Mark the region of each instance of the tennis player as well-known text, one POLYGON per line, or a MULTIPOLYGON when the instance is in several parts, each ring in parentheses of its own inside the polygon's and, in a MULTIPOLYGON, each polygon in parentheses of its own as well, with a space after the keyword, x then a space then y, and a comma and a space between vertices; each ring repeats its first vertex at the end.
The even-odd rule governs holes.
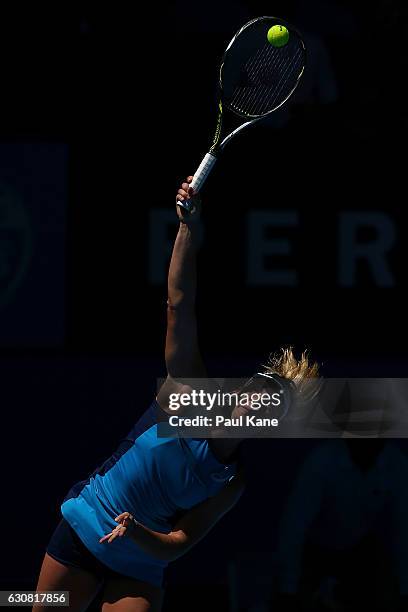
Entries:
MULTIPOLYGON (((194 378, 204 377, 206 373, 198 347, 195 308, 196 280, 196 247, 200 202, 190 187, 191 177, 178 190, 177 201, 191 200, 193 207, 190 213, 176 206, 180 224, 171 259, 168 278, 168 317, 165 354, 168 376, 157 397, 110 458, 84 481, 77 483, 67 494, 61 507, 62 519, 51 538, 42 565, 37 591, 60 590, 70 591, 70 611, 75 612, 85 610, 98 593, 104 612, 151 612, 160 610, 163 598, 163 579, 166 566, 194 546, 238 500, 243 492, 244 481, 237 453, 240 440, 164 438, 157 437, 157 421, 168 418, 170 394, 180 391, 180 384, 175 379, 183 377, 194 378)), ((317 365, 310 366, 305 354, 298 363, 290 350, 285 350, 265 371, 265 386, 271 385, 275 391, 291 378, 301 390, 302 381, 317 374, 317 365)), ((38 605, 35 609, 46 609, 46 605, 38 605)))

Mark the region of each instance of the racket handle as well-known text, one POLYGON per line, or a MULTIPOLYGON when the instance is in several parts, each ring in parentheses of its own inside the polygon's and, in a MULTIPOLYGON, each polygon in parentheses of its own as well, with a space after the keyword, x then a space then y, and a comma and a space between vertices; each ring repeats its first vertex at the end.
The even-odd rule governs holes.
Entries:
POLYGON ((192 181, 190 185, 197 193, 201 188, 208 176, 217 159, 213 154, 207 153, 204 157, 200 165, 195 173, 192 181))
MULTIPOLYGON (((217 158, 211 153, 207 153, 203 159, 200 165, 195 173, 192 181, 189 186, 194 189, 195 193, 199 191, 207 178, 211 170, 214 165, 217 158)), ((191 204, 189 200, 185 200, 184 202, 178 202, 178 204, 184 208, 189 211, 191 204)))

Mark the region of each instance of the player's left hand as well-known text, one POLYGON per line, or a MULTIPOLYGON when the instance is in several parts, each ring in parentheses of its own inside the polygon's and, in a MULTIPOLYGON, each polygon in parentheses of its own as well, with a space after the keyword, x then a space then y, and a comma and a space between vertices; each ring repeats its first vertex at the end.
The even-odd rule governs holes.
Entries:
POLYGON ((118 537, 122 537, 126 535, 127 531, 134 525, 133 516, 129 512, 125 512, 118 515, 114 520, 119 523, 118 526, 109 533, 102 537, 99 541, 100 544, 106 542, 110 543, 118 537))

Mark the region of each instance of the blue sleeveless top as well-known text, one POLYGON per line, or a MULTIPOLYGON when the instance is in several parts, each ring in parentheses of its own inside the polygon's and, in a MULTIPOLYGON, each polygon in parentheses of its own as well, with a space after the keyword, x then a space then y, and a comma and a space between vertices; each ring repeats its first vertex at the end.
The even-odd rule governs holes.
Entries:
POLYGON ((125 511, 130 512, 143 525, 153 530, 164 533, 170 532, 175 521, 185 512, 206 499, 218 493, 235 473, 235 464, 225 465, 216 460, 206 439, 157 438, 157 414, 162 411, 155 400, 111 457, 86 480, 78 483, 69 491, 61 507, 62 514, 92 554, 107 566, 117 572, 158 586, 162 586, 163 574, 167 562, 158 560, 145 553, 129 538, 118 538, 111 543, 100 544, 99 539, 118 525, 113 518, 125 511))

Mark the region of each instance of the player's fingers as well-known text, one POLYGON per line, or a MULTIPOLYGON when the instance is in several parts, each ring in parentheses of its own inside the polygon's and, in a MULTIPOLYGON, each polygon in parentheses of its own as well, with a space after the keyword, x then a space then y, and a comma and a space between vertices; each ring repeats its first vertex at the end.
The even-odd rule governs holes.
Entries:
POLYGON ((193 176, 188 176, 187 179, 187 183, 191 183, 193 179, 193 176))
POLYGON ((178 194, 182 196, 183 197, 188 197, 189 193, 188 195, 188 190, 180 189, 178 190, 178 194))
POLYGON ((115 518, 115 521, 118 522, 122 521, 122 520, 131 516, 129 512, 123 512, 115 518))
POLYGON ((184 202, 186 199, 187 198, 180 195, 177 195, 176 198, 177 202, 184 202))
POLYGON ((189 191, 190 187, 188 182, 184 182, 183 184, 182 182, 181 188, 187 192, 189 191))
POLYGON ((112 534, 112 532, 108 533, 110 534, 107 534, 100 539, 99 542, 102 543, 106 541, 112 534))

